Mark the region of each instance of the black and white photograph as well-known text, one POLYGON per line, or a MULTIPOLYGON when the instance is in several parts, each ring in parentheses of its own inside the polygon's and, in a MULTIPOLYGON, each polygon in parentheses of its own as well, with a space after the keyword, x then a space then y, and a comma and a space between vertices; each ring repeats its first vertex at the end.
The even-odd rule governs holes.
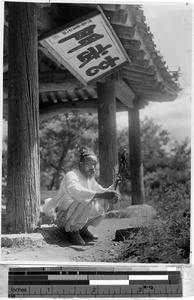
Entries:
POLYGON ((136 3, 104 2, 26 1, 3 1, 3 71, 1 157, 1 263, 64 263, 143 264, 191 264, 191 169, 192 51, 192 4, 184 2, 136 3))

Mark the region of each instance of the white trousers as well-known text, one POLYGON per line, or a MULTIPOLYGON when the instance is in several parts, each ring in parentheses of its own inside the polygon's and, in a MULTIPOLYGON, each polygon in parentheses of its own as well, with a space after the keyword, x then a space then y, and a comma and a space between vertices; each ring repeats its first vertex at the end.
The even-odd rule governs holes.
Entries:
POLYGON ((58 210, 57 215, 56 222, 59 228, 63 229, 67 232, 77 231, 81 229, 85 226, 92 226, 96 227, 104 218, 109 206, 106 202, 106 208, 103 207, 104 202, 102 199, 102 203, 97 202, 93 202, 87 206, 82 204, 79 202, 75 201, 71 204, 67 210, 63 210, 63 209, 59 207, 58 210))

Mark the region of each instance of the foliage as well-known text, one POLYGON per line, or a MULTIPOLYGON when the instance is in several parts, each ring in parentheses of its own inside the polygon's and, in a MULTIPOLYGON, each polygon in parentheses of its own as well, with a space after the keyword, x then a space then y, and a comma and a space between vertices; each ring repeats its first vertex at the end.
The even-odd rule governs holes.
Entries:
POLYGON ((152 172, 147 173, 147 178, 145 178, 145 189, 146 203, 151 205, 157 210, 157 217, 147 228, 143 228, 138 233, 131 236, 125 245, 125 249, 122 253, 120 257, 121 260, 129 261, 134 257, 136 258, 136 262, 143 263, 189 263, 190 245, 190 189, 191 185, 190 178, 190 150, 188 145, 188 141, 178 144, 176 141, 176 145, 168 158, 169 163, 168 167, 161 168, 161 165, 152 172))
POLYGON ((164 190, 160 190, 155 199, 153 199, 154 206, 157 208, 158 214, 157 218, 152 221, 147 227, 141 229, 138 233, 131 235, 126 242, 123 250, 120 256, 120 260, 129 261, 134 257, 136 258, 136 262, 143 263, 189 263, 190 245, 190 206, 189 195, 184 185, 180 186, 177 184, 173 185, 164 190))
POLYGON ((165 184, 165 188, 174 184, 185 184, 188 190, 188 183, 190 182, 191 172, 191 151, 188 138, 181 143, 175 142, 172 145, 170 151, 165 155, 165 159, 167 163, 164 166, 158 165, 153 172, 147 172, 144 177, 145 185, 145 191, 146 197, 150 195, 155 188, 162 189, 165 184))
POLYGON ((136 262, 141 263, 189 263, 190 242, 189 241, 189 229, 185 218, 180 218, 179 222, 177 222, 177 215, 175 220, 169 220, 153 222, 150 227, 144 228, 133 236, 132 235, 125 245, 125 249, 122 255, 121 260, 126 262, 131 260, 134 257, 136 257, 136 262))
POLYGON ((144 171, 145 173, 154 171, 159 167, 164 168, 167 164, 167 151, 170 139, 169 137, 169 133, 165 130, 163 130, 161 126, 154 124, 154 121, 151 119, 145 118, 143 122, 141 124, 141 134, 142 152, 144 171))
MULTIPOLYGON (((150 192, 151 189, 158 188, 164 181, 169 183, 175 182, 186 183, 190 178, 190 172, 191 154, 190 143, 188 138, 181 142, 175 141, 171 141, 169 134, 166 130, 163 130, 161 126, 155 124, 152 119, 145 118, 141 123, 141 136, 142 152, 142 156, 144 171, 144 181, 146 197, 150 192)), ((127 183, 130 179, 130 171, 129 150, 126 155, 127 166, 127 170, 123 177, 125 178, 121 186, 122 193, 130 194, 130 185, 127 183)), ((122 131, 118 132, 118 138, 119 152, 121 153, 123 148, 128 149, 128 138, 128 129, 124 128, 122 131)))
MULTIPOLYGON (((162 129, 161 126, 154 124, 153 120, 146 117, 141 123, 141 133, 142 155, 145 174, 147 171, 151 171, 155 170, 156 166, 166 166, 166 157, 168 145, 170 140, 168 131, 162 129)), ((118 137, 119 153, 124 148, 128 149, 128 128, 125 128, 118 132, 118 137)), ((129 156, 126 157, 129 158, 129 156)))
POLYGON ((60 184, 61 174, 68 171, 75 166, 78 155, 79 150, 81 146, 86 144, 92 147, 96 148, 97 140, 97 117, 98 116, 86 113, 84 114, 74 113, 70 114, 68 113, 56 116, 51 119, 47 121, 42 122, 40 126, 40 149, 41 171, 41 185, 42 187, 46 185, 50 190, 53 188, 58 189, 60 184))
MULTIPOLYGON (((190 250, 190 205, 191 169, 191 150, 188 138, 181 142, 175 141, 171 141, 169 137, 169 133, 156 124, 151 120, 146 118, 141 124, 142 155, 144 168, 144 177, 145 197, 146 203, 153 206, 157 212, 157 217, 147 228, 143 228, 137 233, 131 234, 122 247, 120 256, 118 260, 123 261, 145 263, 188 263, 190 250)), ((125 148, 128 140, 128 133, 126 129, 119 136, 119 145, 125 148)), ((123 191, 127 191, 127 187, 123 187, 123 191)), ((130 170, 130 164, 128 160, 128 165, 130 170)))

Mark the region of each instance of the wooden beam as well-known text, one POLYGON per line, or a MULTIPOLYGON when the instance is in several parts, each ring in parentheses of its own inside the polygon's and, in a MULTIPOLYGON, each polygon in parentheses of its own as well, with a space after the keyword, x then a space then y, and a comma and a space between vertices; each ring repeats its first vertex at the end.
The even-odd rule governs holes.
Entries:
MULTIPOLYGON (((92 112, 97 112, 97 102, 98 100, 96 98, 84 100, 71 101, 67 99, 64 102, 64 99, 58 98, 55 94, 57 101, 58 102, 49 102, 46 93, 41 93, 39 99, 39 103, 40 101, 39 107, 40 119, 45 119, 60 113, 67 112, 79 111, 79 112, 83 113, 87 111, 92 112)), ((117 112, 122 112, 127 111, 127 107, 123 103, 118 100, 116 102, 116 108, 117 112)), ((6 119, 8 118, 8 100, 7 98, 3 100, 3 118, 6 119)))
POLYGON ((128 39, 120 38, 120 40, 125 49, 138 50, 140 50, 141 45, 140 41, 131 39, 128 39))
MULTIPOLYGON (((77 112, 83 113, 87 111, 87 112, 96 113, 98 108, 97 107, 97 99, 92 99, 94 100, 88 100, 70 101, 62 102, 51 105, 40 105, 40 121, 44 119, 47 119, 53 116, 62 113, 77 112)), ((122 102, 116 101, 117 112, 122 112, 127 111, 126 106, 121 103, 122 102)))
POLYGON ((153 81, 157 79, 156 73, 154 71, 154 74, 143 73, 141 72, 128 69, 125 68, 121 70, 121 76, 124 78, 126 78, 130 80, 130 79, 134 81, 138 81, 149 82, 153 81))
POLYGON ((131 59, 133 65, 135 66, 138 65, 136 66, 149 67, 151 65, 150 60, 146 59, 139 59, 134 57, 134 58, 131 59))
POLYGON ((67 81, 63 83, 43 83, 39 85, 39 91, 40 93, 47 92, 51 92, 70 90, 68 91, 72 90, 75 90, 76 88, 75 84, 74 86, 74 80, 72 83, 69 79, 69 81, 67 81))
POLYGON ((3 73, 6 73, 8 70, 8 55, 7 55, 3 57, 3 73))
POLYGON ((63 83, 67 81, 67 82, 71 82, 76 87, 82 88, 81 87, 85 88, 86 87, 82 84, 81 84, 79 80, 68 71, 66 70, 62 70, 64 71, 58 71, 52 72, 48 71, 44 72, 40 72, 39 77, 39 81, 41 84, 46 83, 63 83))
POLYGON ((3 48, 5 53, 8 53, 8 26, 4 25, 4 33, 3 48))
MULTIPOLYGON (((65 70, 66 71, 51 72, 47 71, 45 72, 41 72, 39 75, 39 92, 61 91, 68 90, 68 89, 72 90, 77 89, 85 89, 85 86, 78 80, 69 72, 65 70)), ((8 80, 7 76, 5 76, 3 84, 4 98, 8 97, 7 96, 8 88, 8 80)), ((93 85, 94 86, 90 86, 90 89, 95 86, 93 85)))
POLYGON ((165 86, 162 82, 158 82, 156 85, 150 84, 144 84, 143 82, 139 83, 141 82, 129 81, 127 82, 131 85, 129 86, 134 89, 134 88, 137 89, 141 90, 146 91, 164 92, 165 88, 165 86))
POLYGON ((120 10, 115 12, 110 10, 107 10, 103 9, 103 11, 108 20, 111 24, 112 25, 114 24, 123 25, 127 22, 128 16, 127 12, 124 10, 120 10))
MULTIPOLYGON (((47 58, 47 59, 51 60, 55 65, 56 63, 56 67, 57 65, 59 69, 61 67, 61 63, 53 56, 55 55, 53 55, 45 48, 41 46, 40 47, 39 45, 38 50, 40 50, 39 52, 39 56, 41 55, 40 52, 41 51, 47 58)), ((40 72, 41 70, 41 58, 40 60, 40 72)))
MULTIPOLYGON (((97 104, 98 100, 96 99, 91 99, 89 100, 85 100, 67 101, 54 103, 46 102, 41 102, 39 108, 40 106, 40 115, 48 115, 57 113, 61 113, 64 111, 69 112, 78 111, 82 112, 91 111, 97 111, 97 104)), ((117 99, 116 104, 116 111, 119 112, 127 111, 127 109, 125 105, 119 101, 117 99)))
POLYGON ((8 117, 8 99, 6 98, 7 99, 3 99, 3 119, 6 119, 7 121, 8 117))
POLYGON ((143 60, 146 54, 144 50, 136 50, 126 49, 126 52, 131 60, 134 59, 141 59, 143 60))
POLYGON ((141 149, 140 130, 139 111, 138 106, 132 109, 129 109, 128 113, 129 119, 129 133, 130 165, 131 179, 132 201, 132 205, 134 205, 143 204, 145 200, 144 199, 144 195, 143 174, 143 169, 142 158, 141 149))
MULTIPOLYGON (((96 113, 97 107, 97 99, 92 99, 88 100, 81 100, 73 101, 59 102, 51 105, 47 105, 47 103, 41 104, 40 107, 40 115, 44 115, 48 113, 49 112, 55 112, 60 113, 60 110, 65 110, 68 112, 75 111, 86 112, 86 110, 93 111, 95 111, 96 113)), ((116 101, 117 112, 127 111, 127 109, 125 105, 119 101, 116 101)))
MULTIPOLYGON (((39 86, 39 91, 40 93, 51 92, 58 92, 67 90, 71 91, 70 90, 74 91, 76 89, 76 85, 75 85, 73 80, 68 80, 70 81, 65 81, 62 83, 40 83, 39 86)), ((6 99, 7 97, 8 92, 7 85, 7 81, 5 85, 4 83, 3 98, 6 99)))
POLYGON ((40 202, 39 159, 39 113, 38 90, 38 68, 37 45, 36 14, 34 4, 30 3, 26 3, 8 2, 9 12, 9 36, 8 40, 9 48, 9 78, 8 127, 8 139, 7 182, 6 206, 7 214, 7 232, 18 233, 32 232, 36 228, 39 217, 40 202))
POLYGON ((141 24, 141 22, 137 22, 137 24, 136 24, 139 31, 147 47, 147 49, 151 55, 156 49, 156 46, 153 41, 153 36, 151 32, 149 32, 149 30, 146 24, 142 22, 141 24))
POLYGON ((88 4, 83 2, 80 2, 79 5, 80 7, 84 7, 89 8, 97 9, 98 5, 99 4, 91 4, 93 3, 88 4))
POLYGON ((147 66, 149 67, 140 66, 132 64, 128 64, 128 65, 123 67, 122 70, 127 72, 128 71, 134 71, 138 73, 153 75, 154 75, 155 71, 155 70, 154 66, 147 66))
POLYGON ((135 98, 136 97, 134 93, 130 88, 125 82, 124 80, 120 79, 115 81, 115 94, 116 98, 117 98, 128 108, 133 108, 133 101, 135 98))
POLYGON ((129 39, 133 38, 135 33, 135 29, 132 27, 119 25, 115 24, 111 24, 116 33, 119 38, 129 39))
POLYGON ((40 34, 43 32, 49 31, 53 29, 58 27, 59 26, 56 21, 53 17, 52 10, 49 8, 51 8, 51 4, 49 2, 48 5, 44 5, 47 3, 36 3, 37 9, 37 28, 40 34))
POLYGON ((149 89, 151 90, 163 88, 164 87, 162 82, 157 81, 159 80, 150 81, 152 82, 140 81, 136 81, 132 79, 129 79, 125 78, 126 83, 132 88, 135 87, 133 88, 149 89))
POLYGON ((156 87, 152 86, 151 85, 146 87, 147 86, 136 86, 132 84, 130 85, 132 89, 139 92, 139 93, 152 94, 164 95, 166 93, 164 89, 158 89, 156 85, 156 87))
POLYGON ((153 85, 154 86, 158 84, 158 80, 153 76, 149 76, 143 75, 143 76, 139 74, 132 74, 131 72, 129 73, 130 72, 121 71, 121 74, 122 78, 126 79, 126 82, 127 80, 130 84, 130 81, 140 83, 153 85))
POLYGON ((102 4, 100 5, 103 9, 103 10, 118 11, 121 9, 121 5, 117 4, 102 4))
POLYGON ((143 92, 138 91, 137 94, 138 96, 145 97, 146 99, 146 100, 158 102, 169 102, 174 101, 177 97, 177 95, 176 94, 158 93, 153 93, 155 92, 149 93, 145 92, 141 91, 143 92))
POLYGON ((4 11, 4 23, 7 28, 8 28, 8 23, 9 19, 8 12, 8 5, 7 4, 9 3, 5 2, 4 11))
POLYGON ((51 5, 51 3, 45 3, 47 2, 43 3, 36 3, 34 4, 38 7, 36 8, 44 8, 52 6, 51 5))
MULTIPOLYGON (((36 6, 40 9, 37 9, 38 18, 37 19, 37 24, 39 32, 52 30, 52 29, 57 27, 58 26, 56 22, 52 17, 51 11, 47 9, 52 4, 44 3, 39 3, 41 4, 36 3, 36 6)), ((7 54, 8 52, 8 27, 6 24, 4 27, 4 50, 7 54)), ((39 47, 39 51, 40 49, 45 55, 59 66, 60 65, 58 61, 55 58, 55 57, 50 54, 47 49, 43 48, 44 47, 39 47)), ((4 70, 2 71, 6 72, 8 69, 8 61, 5 61, 4 64, 4 70)))
POLYGON ((106 79, 106 83, 97 83, 98 105, 99 143, 99 151, 100 173, 100 182, 104 187, 108 187, 112 184, 113 176, 113 171, 118 161, 117 144, 116 116, 116 106, 115 87, 114 82, 110 76, 106 79))
POLYGON ((141 98, 142 97, 138 97, 138 109, 144 109, 147 105, 148 107, 149 101, 145 100, 147 99, 143 97, 141 98))
POLYGON ((73 112, 77 111, 82 112, 97 112, 97 103, 96 99, 92 99, 94 100, 82 100, 72 101, 60 102, 53 104, 48 105, 50 104, 48 102, 40 104, 40 115, 41 119, 43 118, 52 116, 60 113, 67 112, 73 112))
POLYGON ((177 95, 175 94, 171 94, 166 92, 162 93, 151 91, 141 90, 141 91, 138 89, 133 89, 137 96, 140 97, 144 98, 148 101, 161 102, 167 102, 174 101, 176 99, 177 95))

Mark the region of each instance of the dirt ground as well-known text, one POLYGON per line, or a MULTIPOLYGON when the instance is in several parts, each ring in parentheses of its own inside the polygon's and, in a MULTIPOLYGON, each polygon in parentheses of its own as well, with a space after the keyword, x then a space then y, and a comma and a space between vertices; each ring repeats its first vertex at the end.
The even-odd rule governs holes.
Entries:
POLYGON ((44 226, 37 230, 37 232, 41 233, 44 238, 43 242, 31 245, 27 245, 18 247, 3 247, 2 250, 1 257, 2 261, 30 262, 67 262, 118 262, 117 258, 119 253, 119 249, 123 246, 123 242, 118 242, 114 241, 115 235, 116 230, 123 228, 127 228, 131 227, 131 220, 127 218, 115 219, 117 218, 110 218, 104 220, 95 228, 89 228, 94 234, 98 235, 98 240, 94 242, 89 242, 82 246, 78 246, 72 245, 66 240, 64 238, 59 231, 56 226, 44 226))

